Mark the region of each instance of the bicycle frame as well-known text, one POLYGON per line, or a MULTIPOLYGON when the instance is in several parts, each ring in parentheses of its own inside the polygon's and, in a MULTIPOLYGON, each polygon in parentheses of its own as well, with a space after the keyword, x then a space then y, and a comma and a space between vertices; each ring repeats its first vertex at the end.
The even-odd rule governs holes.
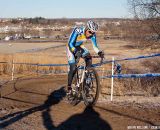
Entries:
MULTIPOLYGON (((81 66, 82 67, 85 67, 83 69, 82 76, 79 80, 78 78, 79 82, 78 80, 78 86, 79 88, 82 83, 83 83, 85 75, 85 72, 87 72, 85 62, 84 60, 78 67, 77 65, 77 69, 81 69, 82 70, 81 66)), ((91 56, 91 58, 101 58, 98 56, 91 56)), ((76 62, 78 63, 80 58, 78 58, 76 62)))
MULTIPOLYGON (((85 68, 86 68, 85 62, 83 62, 76 68, 82 70, 83 72, 81 72, 82 73, 82 76, 80 77, 80 79, 78 79, 79 81, 78 81, 78 87, 80 87, 81 84, 83 83, 84 80, 84 77, 85 77, 85 72, 86 72, 86 69, 85 68), (82 69, 81 67, 83 67, 82 69)), ((78 73, 78 70, 77 73, 78 73)), ((79 78, 79 77, 78 77, 79 78)))

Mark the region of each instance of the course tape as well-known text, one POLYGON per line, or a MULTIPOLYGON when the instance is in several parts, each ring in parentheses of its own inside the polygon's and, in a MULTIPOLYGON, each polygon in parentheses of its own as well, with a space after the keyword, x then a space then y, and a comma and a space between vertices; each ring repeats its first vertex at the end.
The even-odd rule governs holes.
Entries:
POLYGON ((38 66, 68 66, 68 64, 38 64, 38 66))
POLYGON ((40 64, 34 63, 36 64, 32 63, 13 63, 13 64, 26 65, 39 66, 68 66, 68 64, 40 64))
POLYGON ((116 78, 139 78, 152 77, 160 77, 160 73, 147 73, 145 74, 121 74, 117 75, 105 76, 99 77, 103 79, 109 78, 113 78, 111 77, 116 78))
MULTIPOLYGON (((120 61, 133 60, 143 59, 148 58, 156 57, 160 56, 160 53, 156 54, 152 54, 147 56, 140 56, 131 58, 127 58, 116 60, 115 59, 115 63, 116 61, 120 61)), ((113 61, 108 61, 104 62, 105 63, 103 64, 108 63, 113 61)))
MULTIPOLYGON (((122 59, 114 60, 114 62, 123 61, 125 61, 129 60, 127 61, 131 60, 135 60, 148 58, 159 57, 160 55, 160 53, 156 54, 152 54, 147 56, 141 56, 130 58, 126 58, 122 59)), ((107 64, 113 62, 112 60, 108 60, 110 61, 105 61, 101 64, 102 63, 93 64, 92 67, 97 67, 103 65, 103 64, 107 64)))
POLYGON ((24 65, 28 65, 37 66, 39 64, 33 63, 14 63, 12 64, 24 65))
POLYGON ((9 63, 7 62, 0 62, 1 63, 9 63))
MULTIPOLYGON (((116 60, 114 62, 121 61, 131 60, 135 60, 147 58, 157 57, 160 56, 160 53, 156 54, 152 54, 147 56, 140 56, 131 58, 127 58, 116 60)), ((30 63, 12 63, 15 64, 23 64, 27 65, 40 66, 68 66, 68 64, 42 64, 34 63, 36 64, 30 63)), ((108 61, 104 61, 101 65, 101 63, 93 64, 92 67, 97 67, 102 65, 103 64, 105 64, 110 63, 114 61, 110 60, 108 61)), ((9 63, 7 62, 0 62, 1 63, 9 63)))

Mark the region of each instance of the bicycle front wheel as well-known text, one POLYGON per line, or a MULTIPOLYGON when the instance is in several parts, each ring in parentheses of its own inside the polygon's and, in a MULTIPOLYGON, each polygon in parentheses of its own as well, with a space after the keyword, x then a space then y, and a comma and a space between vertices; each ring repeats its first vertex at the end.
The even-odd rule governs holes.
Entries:
POLYGON ((98 74, 94 68, 91 68, 87 69, 87 70, 85 74, 84 83, 83 81, 82 95, 84 102, 86 106, 91 106, 95 105, 98 99, 100 91, 100 83, 98 74))

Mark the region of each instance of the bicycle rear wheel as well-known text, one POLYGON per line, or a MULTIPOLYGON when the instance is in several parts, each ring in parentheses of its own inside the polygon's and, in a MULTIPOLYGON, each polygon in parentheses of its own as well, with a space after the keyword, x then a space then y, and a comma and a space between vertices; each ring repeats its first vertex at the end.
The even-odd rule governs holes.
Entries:
POLYGON ((98 99, 100 91, 100 83, 98 74, 94 68, 91 68, 87 69, 87 71, 85 75, 84 82, 83 81, 82 95, 84 102, 86 106, 91 106, 95 105, 98 99))
POLYGON ((81 92, 80 88, 79 81, 80 76, 79 78, 79 73, 78 68, 73 78, 72 85, 72 96, 71 94, 69 98, 68 96, 68 101, 69 101, 71 105, 75 106, 76 105, 80 102, 81 98, 81 93, 80 90, 81 92))

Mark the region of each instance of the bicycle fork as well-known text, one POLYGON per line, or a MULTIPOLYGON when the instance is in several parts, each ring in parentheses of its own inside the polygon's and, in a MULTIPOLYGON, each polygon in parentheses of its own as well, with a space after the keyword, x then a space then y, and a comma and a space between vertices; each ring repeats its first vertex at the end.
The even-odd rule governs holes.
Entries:
POLYGON ((85 72, 86 74, 87 70, 84 70, 82 74, 82 75, 81 79, 80 84, 83 83, 85 76, 85 72))
POLYGON ((85 76, 85 72, 86 74, 87 70, 85 70, 82 72, 82 76, 80 78, 78 75, 78 80, 77 85, 79 89, 80 85, 83 83, 85 76))

